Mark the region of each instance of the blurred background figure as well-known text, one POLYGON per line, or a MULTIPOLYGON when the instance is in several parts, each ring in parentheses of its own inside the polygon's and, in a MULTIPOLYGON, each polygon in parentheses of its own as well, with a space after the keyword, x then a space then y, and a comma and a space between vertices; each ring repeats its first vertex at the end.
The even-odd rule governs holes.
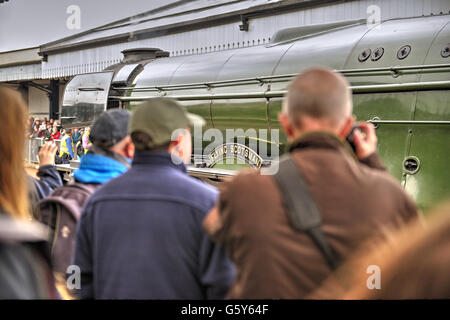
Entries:
POLYGON ((59 140, 61 139, 61 135, 59 130, 57 126, 53 126, 52 129, 51 140, 59 140))
POLYGON ((63 159, 64 160, 70 160, 74 159, 74 154, 75 156, 74 149, 74 145, 72 139, 72 129, 65 129, 65 131, 61 140, 60 150, 59 157, 63 159))
POLYGON ((40 129, 40 127, 41 123, 39 119, 36 119, 34 125, 34 127, 37 127, 38 132, 40 129))
POLYGON ((79 128, 75 128, 73 129, 72 138, 73 144, 74 146, 78 144, 77 143, 81 140, 81 135, 79 131, 79 128))
POLYGON ((8 134, 0 135, 0 265, 0 299, 46 299, 58 297, 53 282, 49 259, 46 248, 45 228, 36 222, 31 222, 31 211, 27 185, 27 175, 24 168, 25 128, 27 117, 26 107, 19 94, 7 88, 0 87, 0 119, 2 126, 8 134))
POLYGON ((45 138, 44 136, 45 141, 50 141, 51 139, 52 131, 52 127, 50 123, 47 123, 47 125, 45 133, 45 138))
POLYGON ((450 299, 450 202, 440 206, 427 215, 428 219, 426 225, 417 221, 410 224, 407 228, 396 231, 387 232, 386 241, 368 244, 361 249, 344 265, 317 290, 310 298, 317 299, 450 299), (379 289, 375 287, 378 275, 379 289), (378 268, 379 274, 374 270, 378 268))
POLYGON ((84 132, 82 138, 82 146, 85 154, 87 153, 89 149, 92 144, 90 141, 90 137, 91 129, 90 127, 86 127, 84 130, 84 132))
POLYGON ((32 128, 31 132, 29 136, 30 139, 38 138, 39 131, 39 127, 35 124, 32 128))
POLYGON ((72 136, 73 146, 74 146, 73 150, 77 159, 79 159, 84 155, 84 151, 82 143, 82 137, 84 133, 82 128, 81 130, 78 128, 74 128, 73 131, 72 136))
POLYGON ((44 120, 40 122, 40 128, 39 126, 40 131, 45 131, 47 127, 47 119, 45 118, 44 120))

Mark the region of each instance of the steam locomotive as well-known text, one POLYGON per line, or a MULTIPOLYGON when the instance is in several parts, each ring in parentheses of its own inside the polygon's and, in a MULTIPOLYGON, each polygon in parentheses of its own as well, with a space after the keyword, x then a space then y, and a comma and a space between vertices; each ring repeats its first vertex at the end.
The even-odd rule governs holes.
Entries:
POLYGON ((281 127, 277 119, 282 99, 290 80, 300 71, 313 66, 327 66, 348 77, 353 93, 354 113, 359 121, 369 121, 375 125, 379 142, 378 151, 391 174, 398 179, 421 208, 426 208, 450 196, 450 15, 387 20, 377 25, 367 26, 366 19, 284 29, 277 32, 268 43, 252 46, 238 44, 212 52, 170 57, 168 52, 154 48, 125 49, 123 62, 106 68, 103 72, 77 75, 67 84, 62 105, 61 120, 63 128, 88 126, 104 110, 112 108, 134 108, 140 101, 153 97, 167 96, 177 99, 191 112, 203 118, 205 122, 204 131, 214 127, 225 134, 226 129, 242 129, 240 139, 205 143, 204 135, 194 135, 194 154, 190 172, 206 179, 215 180, 243 166, 264 167, 277 160, 276 155, 286 151, 286 138, 280 129, 278 135, 271 134, 281 127), (222 160, 230 155, 240 159, 231 163, 222 160), (261 153, 261 143, 270 150, 278 151, 261 153), (256 137, 245 134, 251 129, 256 129, 256 137), (265 129, 270 134, 261 136, 258 129, 265 129))

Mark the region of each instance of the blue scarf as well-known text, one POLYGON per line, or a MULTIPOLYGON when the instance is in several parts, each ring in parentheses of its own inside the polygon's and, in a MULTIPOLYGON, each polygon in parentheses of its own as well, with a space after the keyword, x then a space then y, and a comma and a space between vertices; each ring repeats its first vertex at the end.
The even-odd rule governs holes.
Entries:
POLYGON ((96 183, 103 184, 114 178, 119 176, 127 171, 128 169, 125 165, 118 161, 109 157, 101 155, 88 153, 81 158, 80 166, 78 170, 76 170, 74 174, 74 178, 78 181, 84 183, 96 183))

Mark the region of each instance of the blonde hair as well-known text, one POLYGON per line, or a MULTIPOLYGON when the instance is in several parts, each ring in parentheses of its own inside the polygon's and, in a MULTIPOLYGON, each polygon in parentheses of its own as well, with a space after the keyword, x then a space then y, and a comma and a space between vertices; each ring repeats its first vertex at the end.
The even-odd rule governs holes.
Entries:
POLYGON ((448 271, 450 267, 450 203, 446 203, 427 215, 428 219, 425 224, 418 219, 404 228, 386 235, 385 241, 375 242, 368 246, 364 246, 319 288, 310 298, 317 299, 437 299, 450 298, 450 275, 448 271), (367 268, 371 266, 376 266, 380 273, 380 288, 368 289, 368 281, 372 283, 370 278, 375 273, 367 268))
POLYGON ((26 219, 30 217, 29 210, 29 204, 27 178, 24 166, 24 158, 25 136, 27 117, 27 109, 23 100, 19 94, 11 89, 0 86, 0 119, 2 123, 2 129, 4 133, 0 135, 0 208, 12 217, 20 219, 26 219))

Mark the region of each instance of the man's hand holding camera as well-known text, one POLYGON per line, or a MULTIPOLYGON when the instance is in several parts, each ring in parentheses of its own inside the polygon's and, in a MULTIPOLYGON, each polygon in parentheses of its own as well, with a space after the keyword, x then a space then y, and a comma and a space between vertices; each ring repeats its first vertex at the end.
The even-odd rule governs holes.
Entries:
POLYGON ((376 152, 377 146, 377 138, 373 124, 366 122, 358 123, 358 130, 354 130, 354 136, 353 140, 356 150, 356 155, 359 160, 363 159, 367 157, 376 152))

